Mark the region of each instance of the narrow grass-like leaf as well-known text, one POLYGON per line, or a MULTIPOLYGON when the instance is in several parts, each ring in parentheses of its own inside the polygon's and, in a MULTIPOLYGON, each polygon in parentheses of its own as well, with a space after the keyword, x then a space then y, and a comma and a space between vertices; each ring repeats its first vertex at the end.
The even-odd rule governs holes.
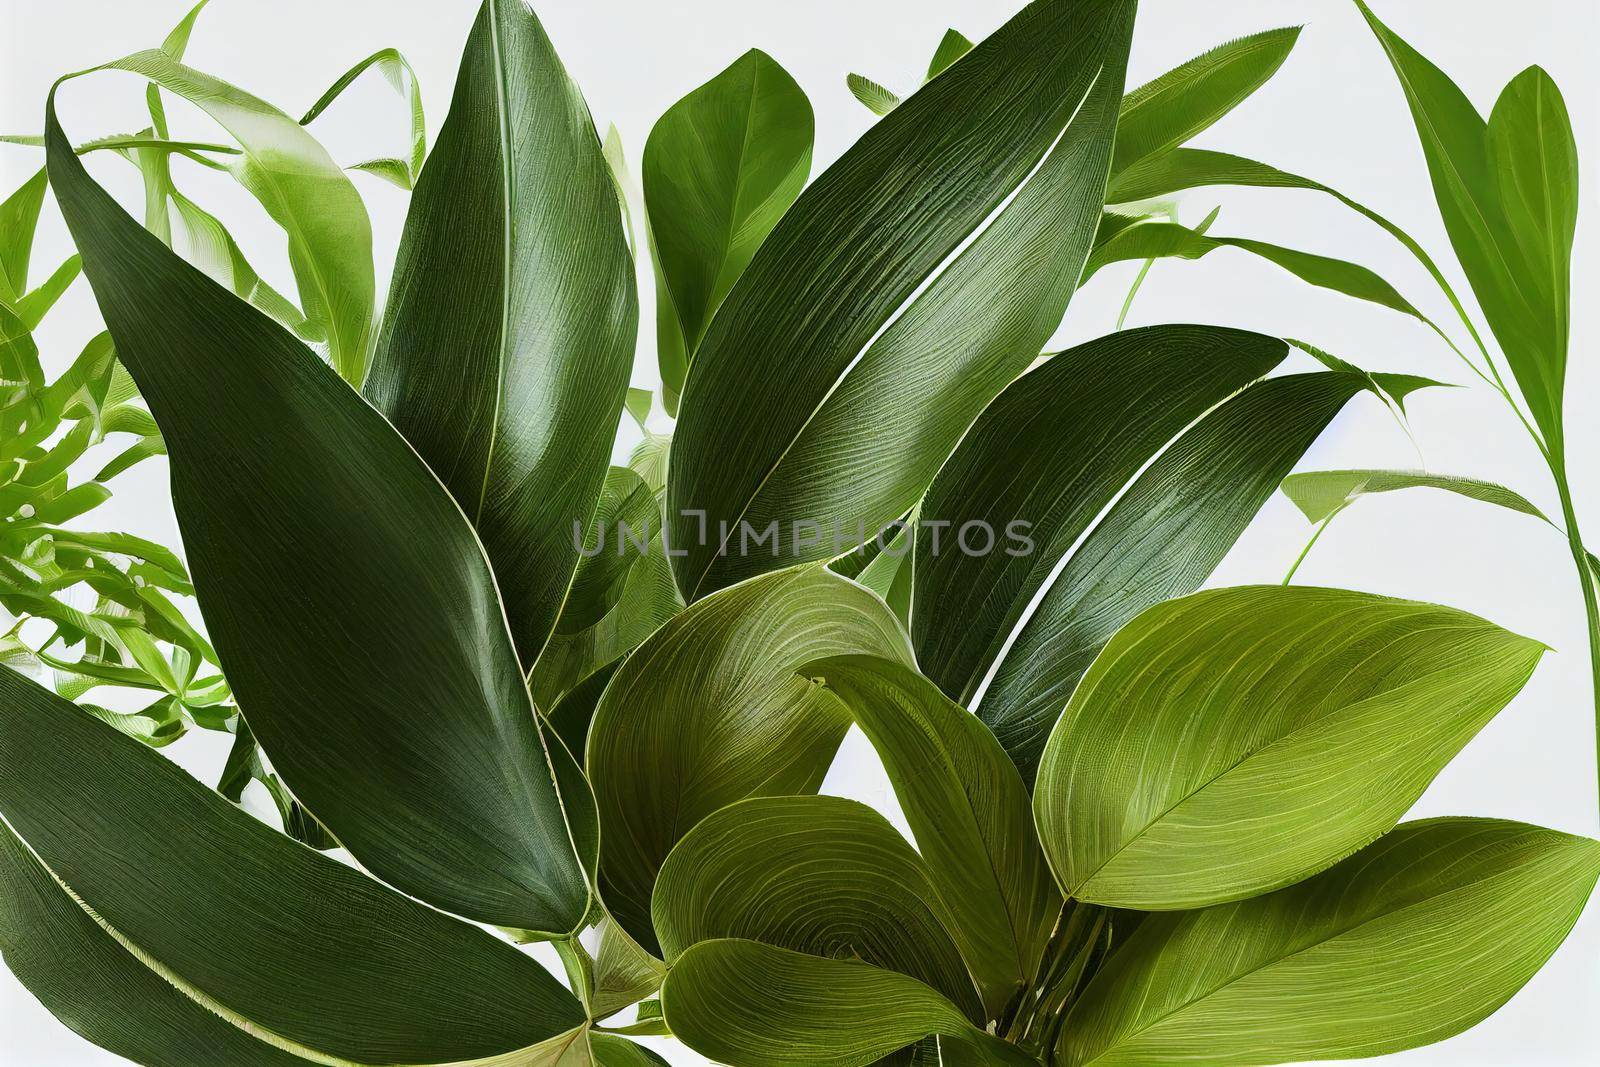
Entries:
POLYGON ((1264 585, 1208 591, 1151 608, 1123 627, 1086 672, 1050 738, 1040 768, 1034 809, 1044 847, 1063 891, 1082 900, 1147 911, 1192 908, 1246 897, 1293 883, 1347 855, 1391 828, 1445 764, 1522 688, 1545 647, 1453 609, 1339 590, 1264 585))
POLYGON ((1066 1067, 1130 1067, 1153 1063, 1203 1064, 1214 1067, 1379 1056, 1441 1040, 1473 1026, 1500 1007, 1545 963, 1572 927, 1600 876, 1600 843, 1522 824, 1486 819, 1438 819, 1406 824, 1337 866, 1297 886, 1236 904, 1148 917, 1090 985, 1068 1019, 1056 1061, 1066 1067))
POLYGON ((426 154, 426 123, 419 81, 408 60, 396 48, 386 48, 372 54, 359 62, 341 76, 312 106, 299 121, 301 125, 309 125, 340 97, 344 91, 369 69, 376 68, 395 91, 408 102, 409 138, 406 154, 400 160, 374 160, 356 164, 352 168, 372 171, 407 189, 413 188, 420 173, 426 154))

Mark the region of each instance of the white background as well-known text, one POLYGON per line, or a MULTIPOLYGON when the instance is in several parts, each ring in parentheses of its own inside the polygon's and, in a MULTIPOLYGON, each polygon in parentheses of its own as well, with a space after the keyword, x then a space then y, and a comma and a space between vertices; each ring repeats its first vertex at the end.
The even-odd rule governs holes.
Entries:
MULTIPOLYGON (((1531 520, 1428 490, 1365 500, 1334 524, 1298 579, 1450 603, 1542 640, 1554 648, 1524 692, 1427 791, 1415 814, 1503 815, 1588 835, 1596 832, 1595 748, 1579 596, 1565 545, 1531 520)), ((797 77, 817 109, 818 168, 838 155, 872 120, 844 89, 844 73, 856 69, 902 91, 913 88, 946 24, 979 38, 999 24, 1013 4, 952 0, 541 0, 537 8, 600 124, 617 123, 634 166, 652 122, 667 105, 754 45, 769 51, 797 77)), ((1456 278, 1408 115, 1388 65, 1353 7, 1342 0, 1145 0, 1139 16, 1130 86, 1225 39, 1278 24, 1308 24, 1295 54, 1269 88, 1199 140, 1319 178, 1380 210, 1419 238, 1456 278)), ((188 60, 298 114, 349 64, 382 46, 399 46, 420 72, 433 131, 444 117, 461 45, 477 6, 469 0, 217 0, 199 22, 188 60)), ((1438 341, 1411 319, 1306 287, 1243 253, 1222 251, 1200 263, 1158 265, 1129 322, 1209 321, 1304 338, 1372 369, 1407 370, 1467 384, 1471 378, 1438 341)), ((1596 5, 1590 0, 1373 0, 1380 16, 1451 74, 1485 113, 1503 83, 1530 62, 1545 65, 1566 92, 1586 166, 1597 166, 1596 5)), ((188 0, 0 0, 0 132, 38 133, 44 95, 54 76, 159 43, 188 0)), ((1564 948, 1530 985, 1491 1020, 1449 1042, 1395 1058, 1410 1064, 1579 1064, 1600 1058, 1600 908, 1592 907, 1564 948)), ((1183 217, 1191 224, 1222 203, 1216 233, 1250 235, 1357 260, 1378 270, 1449 327, 1449 311, 1410 257, 1381 233, 1313 193, 1224 190, 1190 194, 1183 217)), ((1420 393, 1411 407, 1429 469, 1501 480, 1557 514, 1547 475, 1510 414, 1484 387, 1420 393)), ((1578 297, 1568 386, 1570 448, 1582 524, 1600 541, 1600 378, 1595 316, 1578 297)), ((0 969, 0 1062, 27 1067, 79 1067, 120 1062, 79 1042, 0 969)), ((404 111, 375 78, 314 128, 342 161, 400 152, 404 111)), ((1305 466, 1416 466, 1415 452, 1374 401, 1357 400, 1308 456, 1305 466)), ((261 273, 290 292, 280 236, 238 189, 180 162, 179 183, 227 220, 261 273)), ((1285 500, 1276 497, 1217 574, 1212 584, 1278 580, 1310 530, 1285 500)), ((64 90, 63 119, 76 140, 142 127, 142 87, 128 75, 100 75, 64 90)), ((118 480, 115 498, 92 521, 177 542, 161 463, 151 462, 118 480)), ((1075 299, 1060 340, 1075 341, 1110 330, 1133 268, 1108 269, 1075 299)), ((79 282, 39 335, 47 363, 59 370, 99 327, 87 286, 79 282)), ((852 738, 826 789, 884 804, 883 777, 868 749, 852 738)), ((357 175, 375 218, 380 277, 386 277, 405 208, 404 193, 357 175)), ((1588 170, 1573 291, 1595 292, 1598 207, 1588 170)), ((209 780, 220 765, 225 740, 192 734, 174 755, 209 780)), ((0 184, 7 193, 41 164, 36 151, 0 145, 0 184)), ((650 285, 644 284, 637 383, 655 384, 650 285)), ((69 251, 58 217, 48 217, 34 263, 39 278, 69 251)), ((102 155, 94 169, 131 204, 138 204, 132 169, 102 155)), ((177 134, 206 135, 208 127, 183 105, 171 104, 177 134)))

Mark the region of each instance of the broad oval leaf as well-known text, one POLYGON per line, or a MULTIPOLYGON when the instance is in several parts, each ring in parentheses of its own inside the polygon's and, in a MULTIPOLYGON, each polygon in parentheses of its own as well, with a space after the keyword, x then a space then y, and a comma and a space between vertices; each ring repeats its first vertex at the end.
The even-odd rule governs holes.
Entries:
POLYGON ((588 798, 559 796, 485 555, 456 504, 394 429, 298 340, 183 261, 133 221, 84 171, 56 121, 53 107, 46 113, 51 178, 119 356, 141 388, 169 446, 175 507, 209 633, 254 732, 290 789, 369 870, 412 895, 475 920, 522 929, 566 933, 581 921, 590 897, 562 807, 588 805, 588 798), (238 532, 252 531, 247 551, 238 532))
POLYGON ((1033 1058, 974 1027, 957 1006, 914 978, 857 961, 826 959, 746 940, 729 939, 702 942, 683 953, 662 987, 662 1004, 673 1034, 695 1051, 715 1061, 754 1067, 862 1067, 934 1034, 952 1041, 967 1055, 945 1061, 1000 1067, 1037 1067, 1033 1058))
POLYGON ((1362 496, 1411 488, 1431 488, 1445 491, 1548 521, 1542 511, 1520 494, 1500 484, 1477 479, 1415 471, 1353 469, 1306 472, 1291 475, 1282 482, 1282 491, 1311 522, 1321 524, 1362 496))
POLYGON ((695 605, 672 619, 623 662, 602 696, 589 731, 586 763, 599 803, 602 822, 602 887, 613 916, 645 947, 657 947, 648 912, 656 876, 672 847, 703 817, 744 797, 816 792, 850 721, 834 696, 795 675, 800 665, 823 656, 859 652, 912 661, 903 632, 882 602, 866 590, 820 568, 798 568, 748 581, 695 605))
POLYGON ((669 413, 675 413, 687 368, 711 318, 769 233, 806 184, 812 160, 814 117, 808 97, 788 73, 765 52, 753 48, 716 76, 674 104, 653 127, 642 157, 643 191, 659 279, 658 296, 670 313, 658 317, 659 329, 677 333, 658 342, 660 353, 682 353, 682 360, 662 360, 663 396, 669 413))
POLYGON ((979 720, 944 696, 931 682, 903 663, 867 656, 843 656, 812 662, 800 671, 824 684, 842 700, 880 755, 938 894, 952 917, 951 931, 982 991, 989 1018, 998 1018, 1022 987, 1033 981, 1063 902, 1054 885, 1036 835, 1026 786, 1000 744, 979 720))
POLYGON ((1030 363, 1058 324, 1081 272, 1101 205, 1134 8, 1127 0, 1038 0, 879 122, 804 192, 770 236, 719 310, 691 365, 669 473, 668 512, 680 586, 689 601, 740 579, 792 563, 832 558, 910 509, 971 421, 1003 385, 1030 363), (777 532, 778 550, 770 555, 734 545, 747 529, 777 532))
POLYGON ((1438 819, 1406 824, 1323 874, 1272 895, 1196 911, 1150 916, 1091 983, 1067 1020, 1057 1062, 1066 1067, 1118 1067, 1175 1062, 1213 1067, 1377 1056, 1438 1041, 1467 1029, 1495 1011, 1543 965, 1571 929, 1600 875, 1600 843, 1540 828, 1488 819, 1438 819))
POLYGON ((357 871, 293 842, 199 784, 169 761, 10 670, 0 670, 0 941, 6 964, 48 1007, 81 1035, 121 1056, 165 1067, 212 1067, 220 1062, 265 1067, 305 1063, 460 1063, 526 1049, 583 1023, 581 1007, 542 967, 487 934, 387 889, 357 871))
POLYGON ((572 527, 587 527, 605 478, 611 442, 624 401, 637 326, 633 272, 617 196, 589 112, 533 11, 519 0, 486 0, 465 49, 451 109, 416 187, 399 251, 387 314, 366 394, 430 465, 472 521, 489 555, 523 665, 530 669, 552 632, 579 558, 572 527))
POLYGON ((1545 647, 1453 609, 1341 590, 1261 585, 1208 591, 1150 608, 1120 630, 1085 674, 1050 738, 1040 768, 1034 811, 1044 846, 1063 891, 1083 900, 1146 911, 1193 908, 1246 897, 1293 883, 1347 855, 1391 828, 1450 759, 1523 687, 1545 647))
POLYGON ((854 959, 912 976, 940 992, 977 1023, 984 1012, 945 921, 946 914, 927 867, 915 849, 876 811, 855 801, 829 796, 757 797, 732 804, 701 820, 674 848, 661 870, 652 901, 653 926, 669 965, 696 943, 721 938, 740 938, 832 959, 854 959))

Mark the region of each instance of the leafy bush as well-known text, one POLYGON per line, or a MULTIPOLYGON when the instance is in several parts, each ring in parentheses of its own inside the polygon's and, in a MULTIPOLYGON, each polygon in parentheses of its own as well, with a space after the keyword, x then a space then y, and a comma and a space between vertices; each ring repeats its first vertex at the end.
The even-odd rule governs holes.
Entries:
MULTIPOLYGON (((1178 324, 1127 330, 1039 359, 1081 279, 1101 262, 1245 246, 1314 282, 1410 311, 1393 287, 1353 264, 1178 227, 1171 209, 1106 213, 1198 160, 1183 144, 1271 78, 1296 36, 1277 30, 1217 49, 1124 96, 1132 0, 1037 0, 981 44, 947 35, 921 89, 906 98, 853 78, 884 118, 810 185, 811 108, 776 62, 753 51, 670 109, 646 144, 642 169, 669 434, 650 430, 628 469, 607 464, 622 413, 659 427, 649 399, 627 389, 639 318, 617 140, 603 142, 539 21, 524 4, 487 0, 467 43, 450 113, 432 152, 366 168, 415 188, 387 308, 375 312, 365 211, 342 169, 287 115, 158 51, 116 62, 203 106, 239 139, 232 168, 288 233, 301 307, 185 261, 91 180, 48 102, 48 172, 120 359, 160 428, 197 599, 243 716, 228 782, 274 768, 291 833, 354 857, 358 871, 264 826, 151 751, 15 672, 0 675, 0 950, 21 981, 83 1037, 139 1063, 552 1065, 662 1062, 632 1038, 668 1035, 728 1065, 1261 1063, 1380 1054, 1446 1038, 1490 1015, 1556 951, 1600 878, 1600 843, 1498 819, 1399 821, 1441 769, 1527 683, 1545 646, 1452 608, 1290 584, 1196 591, 1280 483, 1314 519, 1411 479, 1343 471, 1284 479, 1345 404, 1369 395, 1396 409, 1426 380, 1363 370, 1297 341, 1324 369, 1275 376, 1292 344, 1243 330, 1178 324), (852 723, 880 755, 915 844, 871 808, 817 791, 852 723), (506 940, 553 945, 571 989, 506 940)), ((1501 340, 1547 443, 1558 438, 1551 384, 1501 340)), ((1500 204, 1511 235, 1529 225, 1521 164, 1500 204)), ((1507 489, 1434 477, 1428 484, 1535 512, 1507 489)))

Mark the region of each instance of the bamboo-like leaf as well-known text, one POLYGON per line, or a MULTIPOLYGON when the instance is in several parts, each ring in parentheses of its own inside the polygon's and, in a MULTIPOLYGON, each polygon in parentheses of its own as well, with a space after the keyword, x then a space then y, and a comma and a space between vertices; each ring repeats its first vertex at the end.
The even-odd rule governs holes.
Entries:
POLYGON ((356 164, 351 168, 372 171, 407 189, 414 187, 426 156, 426 124, 420 86, 414 70, 403 54, 393 47, 378 51, 360 61, 342 75, 312 106, 299 121, 302 126, 310 124, 340 97, 366 70, 376 68, 395 91, 408 102, 409 140, 405 156, 397 160, 374 160, 356 164))
POLYGON ((42 168, 0 203, 0 298, 10 303, 20 299, 27 291, 27 282, 35 234, 48 184, 46 170, 42 168))
POLYGON ((1562 406, 1567 354, 1570 257, 1577 207, 1577 153, 1565 106, 1553 81, 1539 68, 1530 68, 1507 85, 1488 123, 1450 77, 1391 31, 1359 0, 1357 4, 1387 54, 1410 106, 1433 184, 1435 197, 1452 245, 1547 444, 1558 457, 1564 449, 1562 406))
POLYGON ((913 567, 912 635, 922 667, 949 697, 978 712, 1031 783, 1043 743, 1083 670, 1120 625, 1151 604, 1197 589, 1326 424, 1366 382, 1356 374, 1293 376, 1250 385, 1286 357, 1287 345, 1262 335, 1212 327, 1166 326, 1120 332, 1057 355, 1013 384, 980 418, 935 482, 923 504, 913 567), (988 554, 961 551, 961 531, 969 527, 1012 538, 988 554), (995 470, 1014 471, 1015 477, 996 480, 995 470))
POLYGON ((801 664, 829 655, 864 652, 911 662, 910 650, 895 620, 874 595, 825 570, 801 567, 746 582, 695 605, 663 626, 621 665, 600 699, 588 737, 587 767, 599 801, 603 827, 602 888, 613 917, 646 948, 657 948, 648 915, 657 873, 674 844, 700 820, 728 804, 752 796, 815 792, 848 726, 849 718, 832 695, 795 675, 801 664))
POLYGON ((482 547, 438 481, 387 423, 290 334, 185 263, 133 221, 87 176, 56 121, 47 111, 51 178, 119 355, 142 389, 169 445, 175 505, 209 630, 252 727, 288 785, 368 869, 414 895, 477 920, 525 929, 565 932, 578 926, 590 896, 567 821, 588 798, 559 796, 482 547), (284 575, 294 576, 296 594, 284 595, 284 575), (245 552, 239 530, 256 531, 245 552))
POLYGON ((1260 32, 1218 46, 1128 93, 1122 105, 1111 172, 1117 175, 1143 160, 1183 144, 1224 117, 1269 80, 1283 64, 1298 39, 1301 27, 1288 27, 1260 32))
MULTIPOLYGON (((996 1018, 1035 976, 1061 904, 1035 833, 1027 789, 1018 772, 988 729, 907 665, 866 656, 846 656, 806 664, 801 673, 820 680, 842 700, 880 754, 935 887, 952 917, 951 930, 983 995, 988 1018, 996 1018)), ((729 931, 721 936, 755 936, 729 931)))
POLYGON ((727 939, 703 942, 685 951, 663 986, 662 1003, 672 1032, 693 1050, 715 1061, 753 1067, 862 1067, 934 1034, 958 1048, 946 1062, 995 1067, 1024 1067, 1037 1061, 973 1026, 957 1006, 914 978, 856 961, 825 959, 746 940, 727 939))
POLYGON ((12 972, 70 1027, 117 1055, 166 1067, 278 1067, 306 1063, 462 1063, 525 1049, 583 1021, 579 1005, 539 965, 477 930, 408 899, 279 835, 190 778, 175 765, 9 670, 0 674, 0 947, 12 972))
POLYGON ((970 422, 1004 384, 1030 363, 1058 324, 1081 270, 1099 213, 1131 29, 1132 4, 1119 0, 1038 0, 877 124, 805 191, 772 233, 721 307, 691 365, 669 473, 668 515, 681 589, 689 600, 748 576, 796 562, 833 558, 911 508, 970 422), (774 523, 780 542, 776 557, 727 550, 745 528, 766 532, 774 523), (849 540, 839 548, 831 528, 814 544, 795 522, 836 525, 849 540), (712 536, 698 537, 701 513, 712 536))
POLYGON ((658 321, 663 330, 677 330, 677 337, 657 339, 661 353, 684 353, 684 360, 662 360, 663 392, 668 412, 675 414, 688 366, 713 315, 759 247, 804 186, 810 171, 813 142, 813 114, 808 98, 788 73, 766 53, 752 49, 715 77, 674 104, 654 126, 643 153, 643 192, 658 271, 658 297, 672 312, 658 321))
POLYGON ((1242 1065, 1379 1056, 1441 1040, 1480 1022, 1510 998, 1549 958, 1577 919, 1600 874, 1600 843, 1522 824, 1487 819, 1439 819, 1405 824, 1351 858, 1304 883, 1264 897, 1211 908, 1149 917, 1093 981, 1067 1020, 1057 1061, 1065 1067, 1126 1067, 1154 1063, 1242 1065))
POLYGON ((44 317, 81 273, 81 259, 75 254, 66 259, 51 275, 48 279, 16 301, 16 311, 24 326, 30 330, 37 328, 44 317))
POLYGON ((1040 768, 1034 808, 1041 838, 1063 892, 1085 901, 1146 911, 1192 908, 1247 897, 1293 883, 1340 859, 1391 828, 1445 764, 1523 687, 1545 647, 1453 609, 1340 590, 1263 586, 1213 590, 1150 608, 1121 629, 1085 674, 1050 738, 1040 768))
POLYGON ((831 959, 852 958, 913 977, 942 993, 975 1023, 983 1021, 983 1010, 947 925, 946 912, 922 857, 878 812, 854 801, 828 796, 780 796, 749 799, 727 806, 698 823, 674 848, 660 872, 652 902, 653 925, 669 965, 696 943, 721 938, 740 938, 831 959))
POLYGON ((383 329, 367 394, 443 481, 476 528, 491 561, 523 666, 530 669, 549 638, 579 559, 571 528, 587 524, 595 508, 626 389, 637 323, 633 271, 612 180, 588 111, 533 11, 519 0, 486 0, 468 42, 449 115, 412 198, 383 329))
POLYGON ((1500 484, 1476 479, 1414 471, 1362 469, 1307 472, 1291 475, 1282 482, 1282 490, 1311 523, 1323 522, 1364 495, 1414 488, 1439 489, 1549 521, 1542 511, 1520 494, 1500 484))

